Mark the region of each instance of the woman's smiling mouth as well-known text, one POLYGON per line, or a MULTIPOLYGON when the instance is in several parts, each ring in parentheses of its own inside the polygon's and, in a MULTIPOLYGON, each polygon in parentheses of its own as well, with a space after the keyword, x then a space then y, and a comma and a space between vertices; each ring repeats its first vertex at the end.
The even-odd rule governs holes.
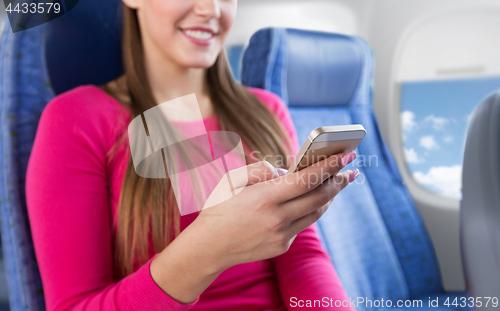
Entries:
POLYGON ((190 28, 180 28, 181 31, 185 36, 187 38, 192 42, 198 45, 206 46, 210 44, 213 40, 217 33, 211 29, 199 27, 192 27, 190 28))

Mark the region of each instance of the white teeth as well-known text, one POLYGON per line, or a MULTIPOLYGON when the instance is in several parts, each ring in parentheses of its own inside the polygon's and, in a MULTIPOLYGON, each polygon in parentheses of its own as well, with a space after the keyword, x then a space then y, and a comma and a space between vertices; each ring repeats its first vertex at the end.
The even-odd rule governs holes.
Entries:
POLYGON ((184 33, 189 36, 196 39, 203 40, 207 40, 213 37, 213 34, 209 32, 194 30, 183 30, 184 33))

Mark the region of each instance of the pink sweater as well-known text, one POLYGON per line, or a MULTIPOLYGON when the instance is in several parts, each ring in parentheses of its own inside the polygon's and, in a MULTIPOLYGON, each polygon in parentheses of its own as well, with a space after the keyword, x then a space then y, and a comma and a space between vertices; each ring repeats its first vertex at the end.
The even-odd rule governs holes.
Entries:
MULTIPOLYGON (((38 264, 42 279, 47 310, 283 310, 300 309, 299 305, 306 304, 308 300, 320 299, 346 300, 347 296, 331 263, 329 255, 322 247, 314 225, 298 234, 288 252, 272 259, 238 265, 225 270, 192 304, 182 304, 173 299, 156 284, 150 274, 150 260, 132 274, 117 282, 113 277, 113 238, 116 231, 116 209, 127 163, 130 155, 127 138, 118 150, 115 157, 111 158, 107 154, 126 129, 131 119, 130 111, 97 87, 90 85, 76 88, 57 97, 50 102, 42 113, 27 172, 26 191, 29 216, 38 264)), ((287 109, 277 95, 258 89, 250 89, 282 122, 292 139, 295 153, 298 149, 296 133, 287 109)), ((216 117, 204 119, 208 131, 219 130, 216 117)), ((196 213, 181 217, 181 230, 190 224, 196 217, 196 213)))

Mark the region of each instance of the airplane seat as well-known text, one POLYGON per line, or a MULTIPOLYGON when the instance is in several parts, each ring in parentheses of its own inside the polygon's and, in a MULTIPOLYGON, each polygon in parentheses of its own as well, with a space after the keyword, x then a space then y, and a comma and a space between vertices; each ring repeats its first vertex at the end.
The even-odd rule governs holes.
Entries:
MULTIPOLYGON (((462 184, 462 198, 460 210, 462 255, 467 285, 473 297, 498 297, 500 293, 500 179, 500 136, 500 92, 496 92, 485 99, 476 109, 469 123, 464 155, 462 184)), ((489 306, 484 305, 480 309, 491 310, 495 309, 490 302, 489 306)))
MULTIPOLYGON (((317 223, 317 228, 324 246, 328 251, 349 297, 364 297, 371 300, 384 299, 398 300, 422 298, 425 304, 431 298, 438 298, 441 303, 448 297, 462 297, 466 293, 446 293, 443 289, 436 255, 422 220, 403 182, 393 158, 382 139, 372 105, 372 82, 374 59, 369 44, 357 37, 330 33, 280 28, 264 28, 253 35, 243 57, 241 72, 242 84, 274 92, 287 104, 296 128, 301 146, 312 130, 320 126, 352 124, 358 123, 363 125, 368 133, 357 149, 358 158, 347 167, 351 169, 360 168, 360 176, 337 196, 328 210, 317 223)), ((367 305, 356 308, 360 310, 382 309, 367 305)))
POLYGON ((102 84, 118 76, 121 72, 121 1, 117 0, 100 1, 96 0, 81 1, 71 10, 51 22, 18 32, 13 33, 8 19, 6 18, 0 45, 0 120, 1 130, 0 149, 2 153, 0 160, 0 221, 3 252, 9 293, 10 310, 45 310, 42 284, 35 256, 25 201, 25 178, 27 165, 40 116, 45 105, 56 95, 79 85, 88 84, 102 84))

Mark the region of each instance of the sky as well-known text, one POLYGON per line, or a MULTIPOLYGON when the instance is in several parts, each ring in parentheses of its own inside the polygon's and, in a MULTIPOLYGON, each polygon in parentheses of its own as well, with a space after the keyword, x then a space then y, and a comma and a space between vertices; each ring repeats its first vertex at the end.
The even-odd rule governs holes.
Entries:
POLYGON ((406 160, 411 173, 416 180, 425 188, 445 196, 456 198, 461 198, 461 182, 462 166, 467 126, 475 108, 489 95, 500 90, 500 77, 414 82, 404 82, 401 86, 401 120, 406 160))

